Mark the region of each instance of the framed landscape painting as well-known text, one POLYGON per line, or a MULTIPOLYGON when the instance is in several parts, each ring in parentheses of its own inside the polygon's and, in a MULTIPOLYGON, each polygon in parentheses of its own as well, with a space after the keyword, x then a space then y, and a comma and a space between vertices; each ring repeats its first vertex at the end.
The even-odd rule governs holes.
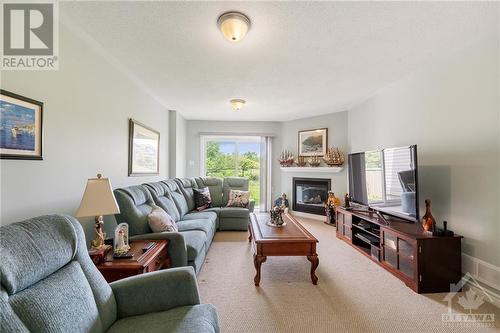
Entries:
POLYGON ((320 129, 304 130, 298 132, 298 156, 323 156, 326 154, 327 146, 327 140, 328 128, 322 128, 320 129))
POLYGON ((42 160, 42 127, 43 103, 38 101, 9 92, 4 90, 0 90, 0 159, 19 159, 42 160))
POLYGON ((129 161, 128 172, 129 176, 154 175, 159 174, 159 147, 160 133, 130 118, 129 125, 129 161))

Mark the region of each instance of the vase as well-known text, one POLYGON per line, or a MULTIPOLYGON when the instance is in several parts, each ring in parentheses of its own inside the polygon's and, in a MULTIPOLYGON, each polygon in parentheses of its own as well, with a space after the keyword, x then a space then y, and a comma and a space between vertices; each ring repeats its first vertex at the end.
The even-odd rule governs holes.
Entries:
POLYGON ((431 202, 428 198, 426 201, 425 199, 426 210, 425 214, 422 219, 422 225, 425 231, 431 231, 433 228, 434 223, 435 225, 435 220, 431 212, 431 202))

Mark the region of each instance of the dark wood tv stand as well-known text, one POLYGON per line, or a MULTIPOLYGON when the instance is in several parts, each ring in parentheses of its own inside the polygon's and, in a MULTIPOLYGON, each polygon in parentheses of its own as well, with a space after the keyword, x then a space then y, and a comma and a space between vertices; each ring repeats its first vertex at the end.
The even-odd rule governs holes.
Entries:
POLYGON ((389 224, 381 220, 375 212, 367 212, 356 210, 351 211, 341 207, 336 207, 336 234, 338 238, 344 241, 403 281, 407 286, 418 293, 449 292, 451 283, 456 283, 462 278, 461 261, 461 242, 462 236, 458 235, 451 237, 438 237, 426 234, 419 223, 409 223, 397 218, 384 215, 389 224))

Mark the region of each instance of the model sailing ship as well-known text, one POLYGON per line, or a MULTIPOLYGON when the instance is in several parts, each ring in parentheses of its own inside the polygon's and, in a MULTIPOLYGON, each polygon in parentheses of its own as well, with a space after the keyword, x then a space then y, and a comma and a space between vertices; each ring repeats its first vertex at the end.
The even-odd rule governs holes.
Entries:
POLYGON ((289 151, 288 150, 284 150, 281 154, 279 160, 280 165, 283 167, 288 167, 292 166, 294 162, 294 158, 293 154, 289 151))
POLYGON ((338 148, 328 148, 326 153, 323 159, 328 166, 333 167, 339 167, 343 165, 344 163, 344 158, 342 154, 340 152, 338 148))

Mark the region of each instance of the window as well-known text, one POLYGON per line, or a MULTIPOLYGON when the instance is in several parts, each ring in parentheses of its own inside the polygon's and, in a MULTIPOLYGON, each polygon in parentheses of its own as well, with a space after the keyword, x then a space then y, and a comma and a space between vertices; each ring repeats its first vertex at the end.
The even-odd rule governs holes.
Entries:
POLYGON ((385 199, 387 202, 394 201, 400 201, 404 189, 403 186, 405 172, 408 173, 409 183, 409 190, 413 192, 415 191, 414 168, 410 150, 406 148, 393 148, 384 150, 384 168, 385 190, 385 199))
POLYGON ((383 180, 382 159, 380 151, 371 151, 369 152, 365 152, 366 183, 367 193, 369 202, 378 202, 382 201, 383 197, 383 180))
POLYGON ((365 152, 366 183, 368 199, 369 203, 381 203, 400 202, 403 191, 402 182, 406 184, 409 191, 415 191, 414 166, 411 155, 411 150, 406 147, 398 148, 386 149, 382 151, 375 151, 365 152), (402 177, 411 178, 410 180, 402 179, 402 177))
POLYGON ((202 153, 201 174, 205 176, 218 177, 244 177, 249 179, 249 184, 250 198, 255 201, 255 207, 265 209, 264 205, 269 179, 266 165, 268 148, 268 141, 266 137, 254 136, 202 136, 201 141, 202 153))

